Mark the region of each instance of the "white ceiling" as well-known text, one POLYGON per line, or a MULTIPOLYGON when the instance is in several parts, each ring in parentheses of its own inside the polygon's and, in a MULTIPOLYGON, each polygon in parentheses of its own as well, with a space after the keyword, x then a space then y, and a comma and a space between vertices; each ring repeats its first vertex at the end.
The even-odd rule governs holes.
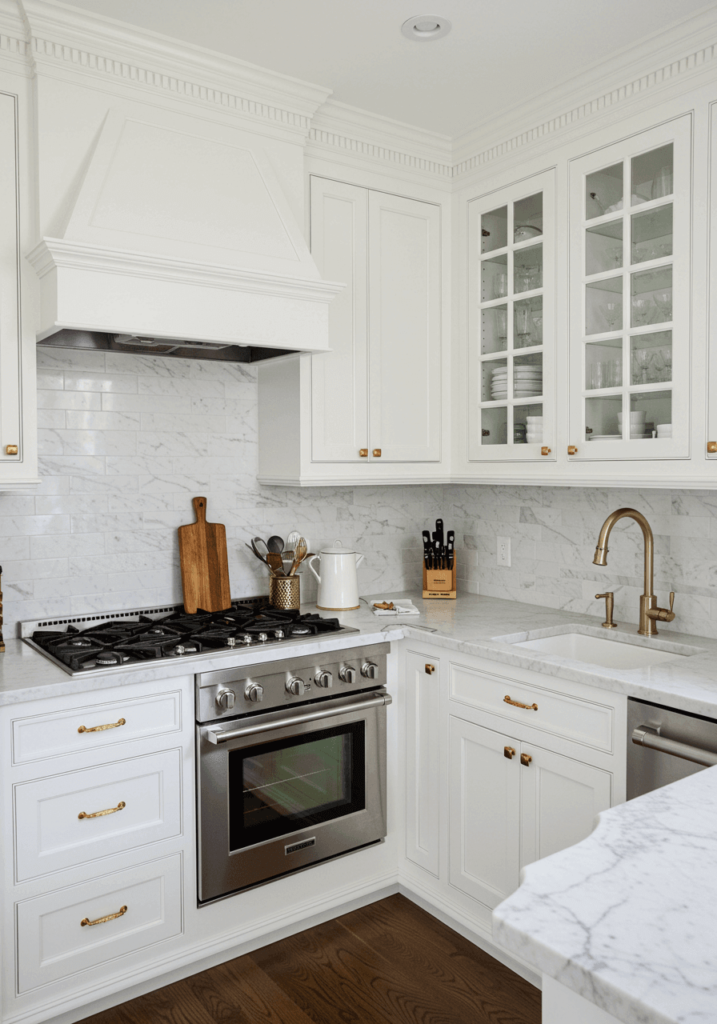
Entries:
POLYGON ((498 113, 555 86, 620 49, 706 7, 703 0, 521 0, 187 0, 71 0, 75 6, 218 51, 333 90, 333 99, 420 127, 454 137, 498 113), (411 15, 441 14, 453 22, 450 35, 432 42, 414 42, 400 34, 401 23, 411 15))

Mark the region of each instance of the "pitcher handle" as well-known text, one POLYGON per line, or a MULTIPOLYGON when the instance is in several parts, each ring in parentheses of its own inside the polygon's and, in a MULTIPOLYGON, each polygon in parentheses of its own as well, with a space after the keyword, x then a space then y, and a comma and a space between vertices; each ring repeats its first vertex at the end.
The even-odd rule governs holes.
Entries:
POLYGON ((321 583, 321 579, 319 575, 314 568, 312 563, 317 559, 321 557, 319 556, 321 555, 315 554, 308 559, 308 563, 309 568, 313 574, 316 578, 319 584, 321 583))
POLYGON ((361 554, 357 553, 356 562, 356 568, 358 568, 361 564, 364 559, 364 554, 361 554))

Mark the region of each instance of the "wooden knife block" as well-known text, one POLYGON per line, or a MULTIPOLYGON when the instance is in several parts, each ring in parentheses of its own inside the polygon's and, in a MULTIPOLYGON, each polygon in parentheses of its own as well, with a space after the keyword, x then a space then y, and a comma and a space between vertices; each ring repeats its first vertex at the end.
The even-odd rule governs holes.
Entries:
POLYGON ((438 570, 429 570, 423 567, 423 599, 456 599, 456 583, 457 561, 456 555, 454 553, 453 565, 452 569, 438 570))

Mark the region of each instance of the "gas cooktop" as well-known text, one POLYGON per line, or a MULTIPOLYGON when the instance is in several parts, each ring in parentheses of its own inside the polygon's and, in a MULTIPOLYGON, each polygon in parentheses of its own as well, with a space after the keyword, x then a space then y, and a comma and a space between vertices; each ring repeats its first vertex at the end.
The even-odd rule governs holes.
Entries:
POLYGON ((256 650, 279 644, 295 644, 321 635, 359 632, 354 628, 344 626, 335 618, 323 618, 316 614, 303 614, 297 611, 280 611, 266 605, 262 599, 245 599, 232 602, 232 607, 222 612, 187 614, 181 606, 125 612, 118 612, 60 620, 23 623, 21 632, 26 643, 54 661, 71 674, 89 671, 112 670, 145 662, 252 649, 256 650))

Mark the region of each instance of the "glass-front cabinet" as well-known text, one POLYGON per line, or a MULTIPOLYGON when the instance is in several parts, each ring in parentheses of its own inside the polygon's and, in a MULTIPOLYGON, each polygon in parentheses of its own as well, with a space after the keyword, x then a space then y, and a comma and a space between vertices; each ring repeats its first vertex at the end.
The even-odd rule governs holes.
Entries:
POLYGON ((570 449, 573 459, 660 459, 689 457, 690 253, 691 117, 685 116, 573 161, 571 168, 570 449))
POLYGON ((469 375, 468 379, 469 457, 472 461, 554 460, 554 359, 555 251, 554 176, 551 170, 469 202, 469 375))

